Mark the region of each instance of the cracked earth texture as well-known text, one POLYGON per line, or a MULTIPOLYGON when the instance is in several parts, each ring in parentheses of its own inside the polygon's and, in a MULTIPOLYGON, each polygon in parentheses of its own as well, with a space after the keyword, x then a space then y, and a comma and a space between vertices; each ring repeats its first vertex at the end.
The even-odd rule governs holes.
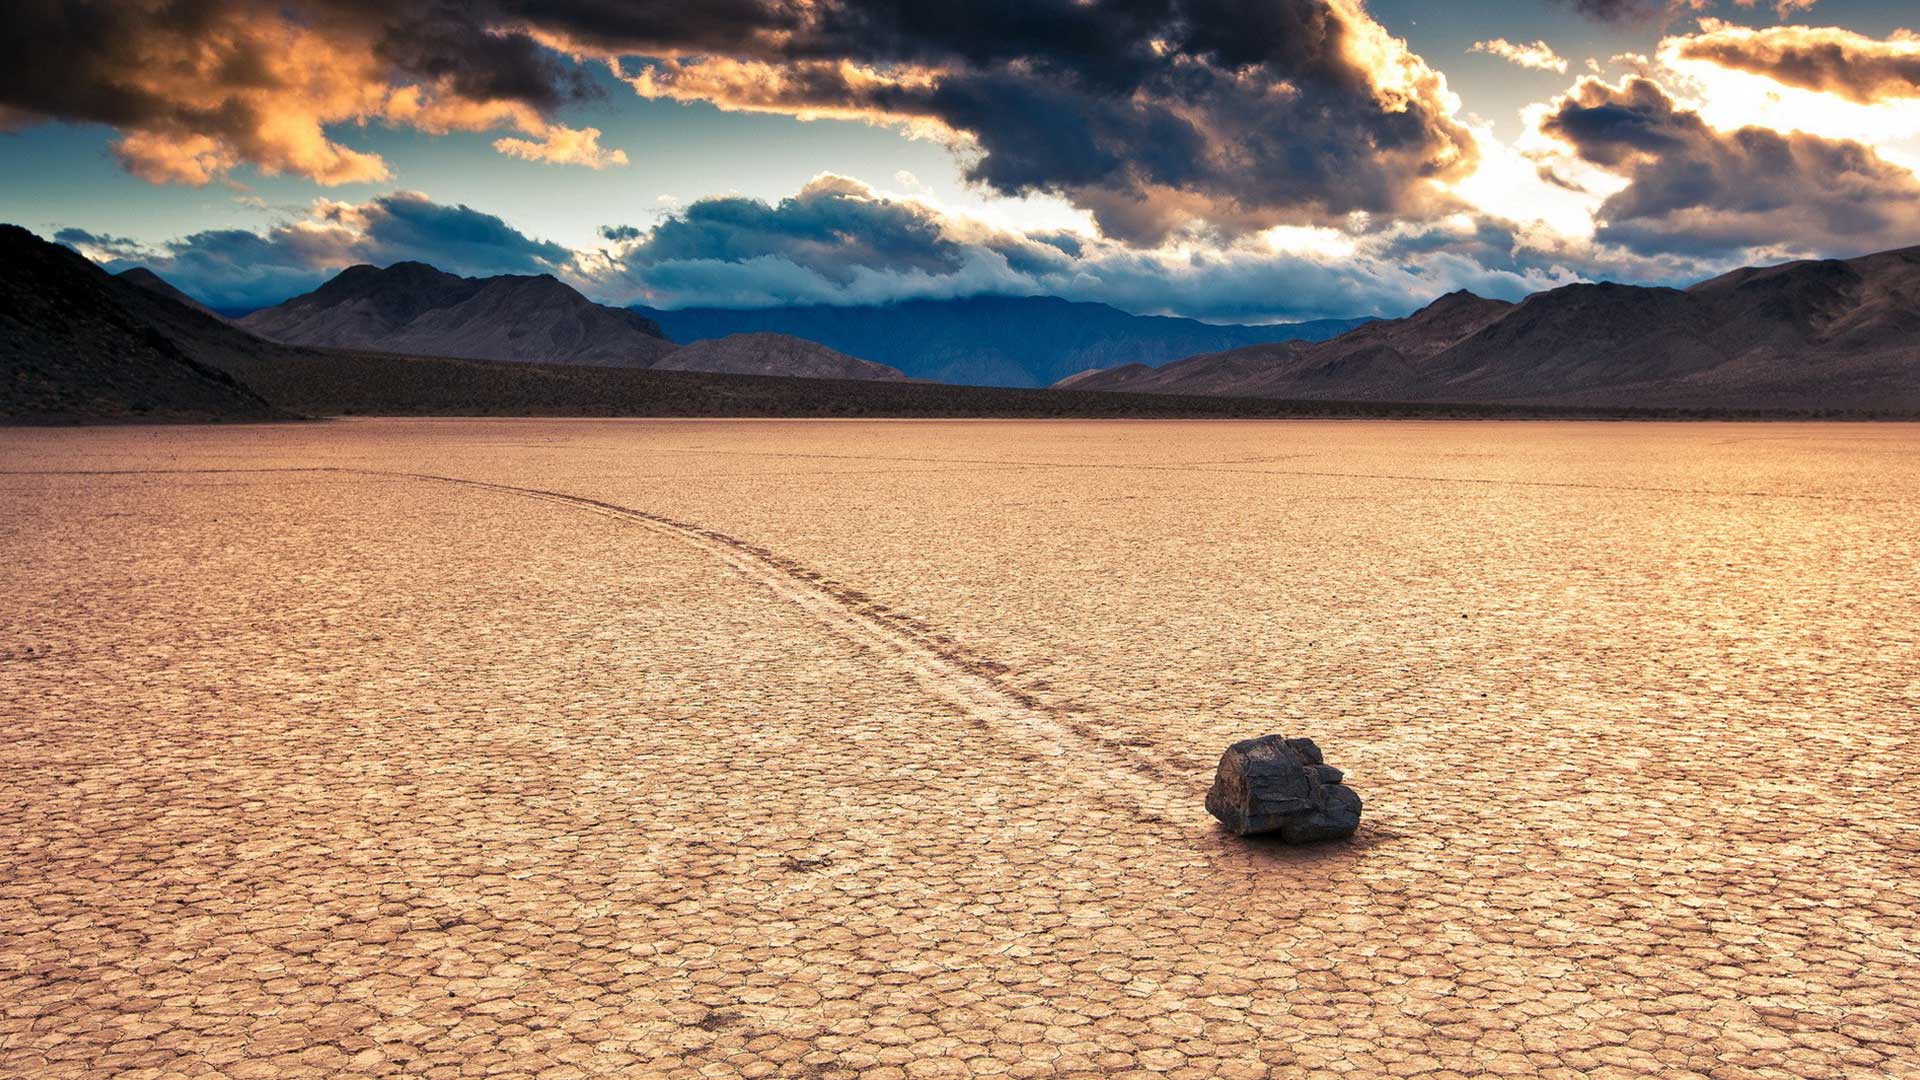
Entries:
POLYGON ((0 430, 0 1074, 9 1077, 1170 1076, 1879 1078, 1920 1075, 1920 629, 1920 428, 1891 425, 885 423, 362 421, 237 429, 0 430), (1289 850, 1225 836, 1200 805, 1222 746, 1269 730, 1315 738, 1368 802, 1353 842, 1289 850))

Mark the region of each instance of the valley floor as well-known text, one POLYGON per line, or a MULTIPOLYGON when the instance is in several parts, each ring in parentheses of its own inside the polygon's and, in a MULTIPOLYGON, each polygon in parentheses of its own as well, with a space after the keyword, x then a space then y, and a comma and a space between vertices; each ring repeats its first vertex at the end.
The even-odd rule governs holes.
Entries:
POLYGON ((1892 425, 379 420, 257 427, 0 430, 0 980, 0 1076, 73 1076, 1424 1076, 1896 1077, 1920 1073, 1920 744, 1919 426, 1892 425), (1368 804, 1354 842, 1289 850, 1223 836, 1200 805, 1221 747, 1268 730, 1315 738, 1368 804))

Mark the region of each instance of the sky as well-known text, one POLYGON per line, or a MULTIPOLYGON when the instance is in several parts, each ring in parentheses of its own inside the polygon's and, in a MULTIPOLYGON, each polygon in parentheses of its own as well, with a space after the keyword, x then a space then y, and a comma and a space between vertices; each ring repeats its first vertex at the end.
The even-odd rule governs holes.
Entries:
POLYGON ((350 264, 421 260, 461 274, 552 273, 602 302, 663 307, 851 303, 995 293, 1103 301, 1131 311, 1246 323, 1405 313, 1459 287, 1504 299, 1587 279, 1682 285, 1746 263, 1854 255, 1920 243, 1920 11, 1890 0, 1530 0, 1468 5, 1386 0, 1016 0, 929 5, 911 0, 475 0, 12 0, 0 14, 0 217, 70 245, 111 269, 144 264, 213 306, 242 311, 307 291, 350 264))

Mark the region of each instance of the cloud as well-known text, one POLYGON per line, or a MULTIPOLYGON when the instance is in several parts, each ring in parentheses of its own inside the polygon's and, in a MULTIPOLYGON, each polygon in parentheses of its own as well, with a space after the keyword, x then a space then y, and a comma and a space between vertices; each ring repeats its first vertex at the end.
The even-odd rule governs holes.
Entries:
POLYGON ((891 198, 856 180, 829 174, 776 203, 730 196, 699 200, 647 230, 624 226, 602 229, 608 248, 580 257, 573 270, 588 294, 664 307, 874 303, 983 294, 1048 295, 1107 302, 1134 312, 1176 314, 1220 320, 1263 321, 1363 314, 1403 314, 1443 293, 1464 287, 1510 298, 1581 278, 1561 255, 1532 260, 1511 230, 1446 223, 1417 230, 1374 230, 1356 234, 1287 228, 1225 244, 1178 243, 1154 250, 1072 233, 1011 234, 920 202, 891 198))
POLYGON ((132 238, 92 232, 78 227, 64 227, 55 231, 53 237, 56 242, 83 252, 96 261, 103 263, 138 265, 144 260, 159 257, 155 250, 132 238))
POLYGON ((1680 106, 1659 83, 1634 75, 1616 85, 1585 78, 1538 120, 1541 132, 1563 143, 1578 160, 1625 182, 1599 206, 1596 239, 1642 253, 1683 253, 1707 257, 1876 250, 1920 237, 1920 179, 1861 143, 1752 126, 1722 132, 1709 126, 1698 112, 1680 106))
POLYGON ((1055 193, 1092 212, 1109 235, 1152 244, 1185 229, 1235 236, 1281 224, 1332 224, 1357 213, 1380 219, 1428 217, 1455 209, 1446 184, 1472 170, 1476 149, 1443 78, 1351 0, 1035 0, 980 9, 885 0, 719 0, 715 3, 494 0, 452 5, 441 0, 19 0, 0 8, 0 107, 50 119, 107 124, 121 131, 117 152, 129 171, 157 182, 207 183, 244 164, 333 184, 387 179, 387 162, 334 138, 345 126, 384 122, 433 133, 507 129, 495 148, 519 158, 607 167, 625 155, 598 147, 598 131, 560 126, 554 111, 592 91, 578 60, 607 61, 642 95, 806 117, 835 116, 899 125, 953 144, 971 178, 1003 194, 1055 193))
POLYGON ((613 59, 642 96, 811 118, 834 117, 897 125, 951 143, 963 155, 969 177, 1002 194, 1054 193, 1091 212, 1108 235, 1152 245, 1194 227, 1231 237, 1281 224, 1332 224, 1355 214, 1416 218, 1453 209, 1445 184, 1472 169, 1476 143, 1452 116, 1458 105, 1442 77, 1371 19, 1356 0, 1187 0, 1170 4, 1040 0, 983 12, 884 0, 831 0, 819 4, 731 3, 722 17, 665 28, 647 19, 622 19, 602 8, 550 10, 540 17, 542 32, 564 49, 613 59), (647 57, 633 68, 622 57, 647 57))
POLYGON ((1666 9, 1667 5, 1656 0, 1561 0, 1564 4, 1580 14, 1596 21, 1613 23, 1636 21, 1650 18, 1666 9))
MULTIPOLYGON (((1076 232, 1017 232, 991 226, 917 198, 892 197, 849 177, 822 174, 783 200, 707 197, 667 212, 649 225, 604 225, 594 247, 576 250, 528 236, 494 215, 404 191, 357 203, 324 200, 260 232, 221 229, 150 247, 122 238, 65 230, 57 237, 114 269, 145 264, 215 308, 259 307, 311 289, 348 264, 420 260, 463 274, 553 273, 601 301, 666 307, 855 304, 982 295, 1048 295, 1109 303, 1129 311, 1241 322, 1407 313, 1456 288, 1513 300, 1542 289, 1597 278, 1683 284, 1737 264, 1748 245, 1782 235, 1796 242, 1827 230, 1852 238, 1876 222, 1850 217, 1831 143, 1787 148, 1783 166, 1760 141, 1705 132, 1659 92, 1627 85, 1584 89, 1561 102, 1547 133, 1585 168, 1618 170, 1630 178, 1608 202, 1599 242, 1564 237, 1487 214, 1363 229, 1282 226, 1227 242, 1176 240, 1152 249, 1076 232), (1716 188, 1760 166, 1782 170, 1782 178, 1740 203, 1716 188), (1815 166, 1843 191, 1822 203, 1789 197, 1815 166), (1702 177, 1665 153, 1724 140, 1702 177)), ((1891 223, 1916 222, 1914 192, 1890 188, 1905 217, 1891 223)))
POLYGON ((1498 56, 1524 68, 1565 74, 1568 70, 1568 60, 1558 55, 1545 41, 1537 41, 1530 44, 1516 44, 1504 38, 1474 42, 1469 51, 1498 56))
MULTIPOLYGON (((1783 20, 1793 16, 1796 12, 1810 10, 1818 4, 1820 0, 1776 0, 1772 5, 1778 17, 1783 20)), ((1761 0, 1734 0, 1737 6, 1748 8, 1759 6, 1761 0)))
POLYGON ((595 169, 627 165, 627 155, 619 149, 604 149, 599 144, 600 128, 573 129, 550 126, 538 141, 509 137, 498 138, 492 145, 496 150, 513 157, 559 164, 575 164, 595 169))
MULTIPOLYGON (((1664 16, 1669 17, 1688 12, 1699 13, 1713 8, 1714 0, 1560 0, 1567 6, 1595 21, 1610 23, 1626 23, 1651 20, 1664 16)), ((1813 8, 1820 0, 1773 0, 1770 4, 1782 20, 1797 12, 1813 8)), ((1763 5, 1766 0, 1733 0, 1734 6, 1751 9, 1763 5)))
POLYGON ((1705 19, 1700 33, 1673 39, 1669 44, 1675 56, 1762 76, 1789 86, 1836 95, 1861 104, 1873 104, 1892 99, 1920 99, 1920 35, 1898 30, 1888 39, 1876 39, 1844 29, 1789 26, 1756 29, 1705 19))
POLYGON ((934 275, 951 274, 961 267, 961 244, 949 237, 941 217, 923 205, 887 200, 855 180, 826 174, 808 183, 795 195, 773 204, 746 197, 714 197, 698 200, 632 240, 621 256, 631 268, 700 261, 740 262, 765 256, 788 261, 827 281, 843 285, 853 280, 860 270, 919 271, 934 275))
POLYGON ((1399 315, 1459 287, 1510 298, 1584 277, 1577 253, 1531 249, 1510 226, 1453 219, 1431 225, 1354 233, 1288 227, 1225 244, 1180 243, 1148 250, 1077 232, 1009 232, 916 200, 891 197, 846 176, 822 175, 789 197, 772 202, 728 196, 697 200, 648 226, 603 226, 598 247, 576 250, 531 237, 496 216, 465 206, 439 204, 419 192, 397 192, 361 202, 322 200, 261 230, 209 230, 157 245, 70 227, 55 236, 113 271, 144 264, 208 305, 227 310, 259 308, 312 289, 348 265, 418 260, 464 274, 553 273, 606 303, 645 302, 660 307, 868 303, 981 295, 1054 295, 1110 303, 1130 311, 1255 322, 1368 314, 1399 315))
POLYGON ((232 0, 15 0, 0 7, 0 107, 11 119, 105 124, 121 132, 113 153, 132 174, 154 182, 206 184, 245 164, 330 185, 384 180, 391 172, 380 156, 341 144, 332 133, 343 125, 394 124, 436 133, 505 129, 519 132, 502 150, 522 156, 599 166, 616 162, 620 152, 597 148, 598 131, 571 129, 550 119, 551 112, 594 91, 584 71, 521 30, 466 18, 456 6, 408 0, 382 6, 355 0, 295 0, 271 5, 232 0))
POLYGON ((218 309, 245 309, 269 305, 314 288, 345 267, 362 263, 381 265, 410 260, 424 261, 452 272, 471 275, 552 273, 568 267, 573 253, 561 245, 530 238, 496 216, 461 205, 442 205, 417 192, 397 192, 360 203, 319 200, 303 216, 276 224, 261 232, 238 229, 208 230, 150 248, 119 237, 101 236, 75 228, 61 229, 54 237, 116 272, 134 265, 146 265, 192 296, 218 309))

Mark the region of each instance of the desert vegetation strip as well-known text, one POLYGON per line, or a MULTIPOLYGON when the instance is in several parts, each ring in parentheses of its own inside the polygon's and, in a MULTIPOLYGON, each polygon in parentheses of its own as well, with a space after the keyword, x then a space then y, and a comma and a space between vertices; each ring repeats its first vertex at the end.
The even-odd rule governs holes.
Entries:
POLYGON ((1627 409, 1600 407, 1314 401, 953 386, 927 383, 788 378, 671 371, 529 364, 381 354, 304 350, 294 355, 228 358, 227 370, 277 406, 306 415, 477 416, 896 418, 1327 419, 1870 419, 1912 414, 1791 410, 1627 409))

